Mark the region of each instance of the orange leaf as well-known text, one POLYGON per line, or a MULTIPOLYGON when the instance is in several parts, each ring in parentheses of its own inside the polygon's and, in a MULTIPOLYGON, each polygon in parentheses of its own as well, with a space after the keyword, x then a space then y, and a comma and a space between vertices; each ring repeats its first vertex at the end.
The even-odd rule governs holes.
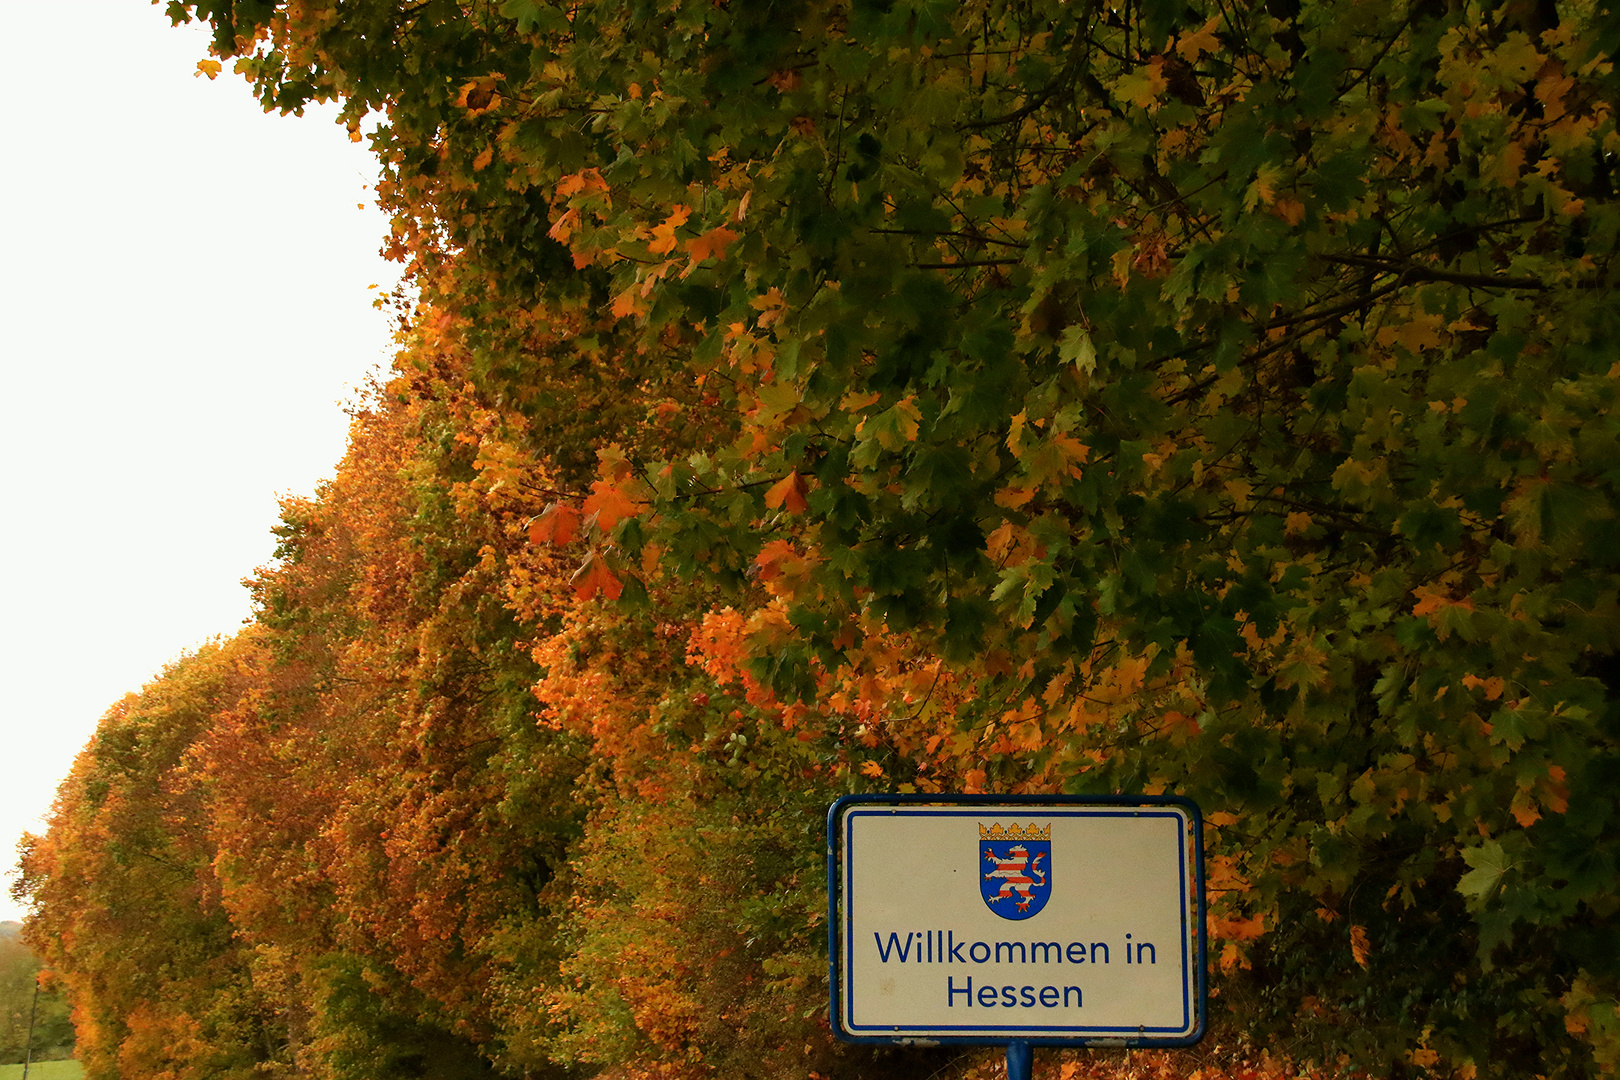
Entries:
POLYGON ((775 540, 765 545, 755 559, 755 563, 760 569, 760 579, 767 582, 774 579, 785 571, 792 572, 802 571, 805 564, 804 558, 788 540, 775 540))
POLYGON ((617 318, 621 318, 639 315, 643 306, 636 285, 627 289, 616 298, 611 308, 612 314, 617 318))
POLYGON ((686 242, 685 246, 691 257, 694 264, 710 257, 723 258, 726 247, 737 239, 739 234, 722 225, 686 242))
POLYGON ((771 487, 764 498, 768 508, 775 509, 785 508, 791 513, 803 513, 807 508, 806 493, 808 484, 795 470, 771 487))
POLYGON ((677 204, 672 208, 672 212, 664 222, 652 229, 653 239, 647 247, 650 252, 656 254, 666 254, 673 251, 677 245, 675 230, 686 222, 690 215, 690 209, 683 205, 677 204))
POLYGON ((614 575, 597 553, 591 552, 570 580, 580 600, 587 601, 599 594, 605 595, 608 600, 617 600, 622 592, 623 585, 614 575))
POLYGON ((581 515, 579 510, 561 503, 552 503, 529 525, 529 538, 533 544, 549 543, 558 546, 564 545, 571 541, 577 533, 581 515))
POLYGON ((493 159, 494 151, 492 146, 486 146, 485 149, 476 156, 473 162, 473 168, 475 172, 481 171, 489 165, 493 159))
POLYGON ((1354 925, 1350 928, 1352 956, 1355 962, 1363 968, 1367 968, 1370 948, 1366 931, 1362 926, 1354 925))
POLYGON ((1471 611, 1475 609, 1471 599, 1466 597, 1460 600, 1454 600, 1429 587, 1420 587, 1413 592, 1419 598, 1413 609, 1413 615, 1417 617, 1425 617, 1444 608, 1461 607, 1471 611))
POLYGON ((1291 226, 1297 226, 1303 220, 1306 211, 1305 204, 1292 196, 1285 196, 1275 201, 1271 211, 1291 226))
POLYGON ((636 504, 622 493, 616 486, 606 481, 597 481, 592 483, 592 493, 584 502, 583 513, 588 517, 594 515, 597 527, 605 531, 611 529, 619 520, 636 516, 639 510, 636 504))
POLYGON ((566 198, 583 191, 599 190, 606 191, 609 187, 596 168, 590 168, 577 173, 562 177, 558 182, 556 192, 558 197, 566 198))

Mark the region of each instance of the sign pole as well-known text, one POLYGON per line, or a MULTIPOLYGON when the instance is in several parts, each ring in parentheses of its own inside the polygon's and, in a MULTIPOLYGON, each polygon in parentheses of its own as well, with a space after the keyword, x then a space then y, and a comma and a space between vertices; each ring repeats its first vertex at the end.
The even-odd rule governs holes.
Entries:
POLYGON ((1008 1080, 1031 1080, 1033 1060, 1033 1047, 1026 1041, 1012 1041, 1007 1044, 1006 1051, 1007 1075, 1008 1080))

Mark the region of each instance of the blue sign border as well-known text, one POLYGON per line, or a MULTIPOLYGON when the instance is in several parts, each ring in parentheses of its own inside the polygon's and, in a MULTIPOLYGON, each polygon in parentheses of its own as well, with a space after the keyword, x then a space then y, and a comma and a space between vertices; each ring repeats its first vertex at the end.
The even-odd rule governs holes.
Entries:
MULTIPOLYGON (((1196 803, 1182 796, 1020 796, 985 794, 861 794, 842 797, 833 803, 827 813, 827 871, 830 1022, 835 1037, 849 1043, 891 1045, 1000 1045, 1019 1043, 1035 1046, 1186 1047, 1201 1041, 1207 1026, 1207 937, 1202 814, 1196 803), (883 1034, 867 1034, 844 1027, 842 959, 853 946, 847 937, 854 932, 840 907, 847 849, 844 835, 853 809, 905 806, 930 807, 949 815, 952 807, 964 807, 963 814, 975 813, 970 808, 987 804, 1062 809, 1096 808, 1108 817, 1150 807, 1178 807, 1188 815, 1191 828, 1195 940, 1195 1001, 1182 1002, 1196 1010, 1191 1034, 1153 1035, 1145 1028, 1085 1028, 1084 1033, 1049 1026, 974 1025, 975 1035, 938 1034, 947 1025, 931 1025, 926 1034, 889 1031, 883 1034), (1006 1034, 984 1034, 987 1030, 1006 1034)), ((1186 859, 1179 862, 1185 875, 1186 859)))

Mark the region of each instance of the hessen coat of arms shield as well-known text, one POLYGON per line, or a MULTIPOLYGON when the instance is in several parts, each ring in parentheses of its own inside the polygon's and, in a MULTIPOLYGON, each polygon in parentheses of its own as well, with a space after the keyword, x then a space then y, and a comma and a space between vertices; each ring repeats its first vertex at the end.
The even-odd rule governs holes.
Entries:
POLYGON ((1004 827, 998 822, 988 828, 978 825, 981 844, 981 893, 988 909, 1007 920, 1025 920, 1042 911, 1050 896, 1051 852, 1051 824, 1042 828, 1033 824, 1004 827))

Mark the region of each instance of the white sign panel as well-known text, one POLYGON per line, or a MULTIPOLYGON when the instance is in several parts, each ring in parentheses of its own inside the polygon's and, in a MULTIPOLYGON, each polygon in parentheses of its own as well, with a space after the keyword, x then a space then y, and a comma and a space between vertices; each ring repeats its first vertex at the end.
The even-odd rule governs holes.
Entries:
POLYGON ((1185 800, 983 802, 930 797, 927 803, 873 795, 842 800, 830 814, 834 1011, 840 1036, 857 1041, 1053 1042, 1186 1045, 1203 1034, 1202 917, 1197 808, 1185 800))

